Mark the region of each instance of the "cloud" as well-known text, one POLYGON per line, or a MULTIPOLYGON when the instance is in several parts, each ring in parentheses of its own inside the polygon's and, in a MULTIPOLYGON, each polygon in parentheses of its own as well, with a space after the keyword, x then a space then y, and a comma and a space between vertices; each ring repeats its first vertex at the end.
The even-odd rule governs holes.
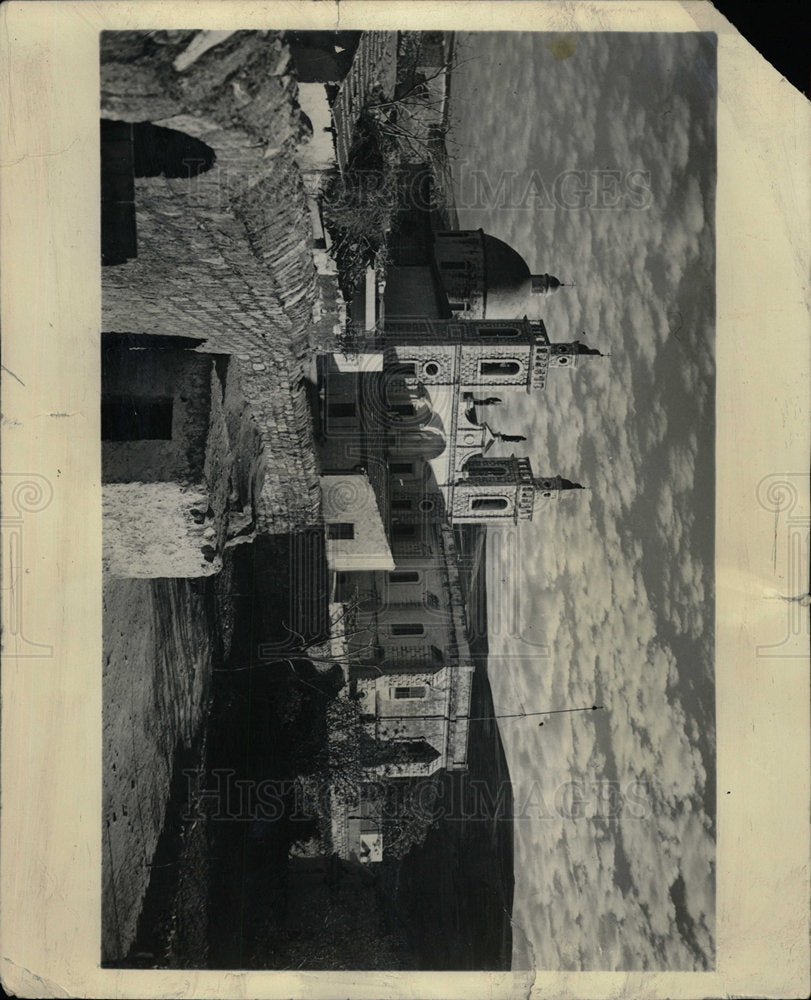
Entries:
POLYGON ((541 969, 700 969, 714 954, 714 845, 712 820, 701 811, 708 764, 699 748, 704 737, 682 689, 697 669, 711 676, 711 548, 698 530, 713 485, 697 481, 696 468, 712 446, 714 270, 709 143, 714 143, 714 105, 701 86, 687 86, 702 42, 697 35, 581 35, 573 56, 557 62, 538 36, 518 34, 467 38, 469 92, 458 131, 492 181, 507 169, 526 177, 536 169, 549 186, 562 169, 648 171, 652 201, 645 210, 578 211, 532 205, 513 209, 480 208, 463 214, 463 225, 480 226, 518 248, 533 269, 549 270, 577 284, 543 300, 541 311, 552 340, 586 339, 611 352, 611 359, 583 359, 577 372, 553 372, 543 396, 505 393, 498 419, 527 436, 535 471, 580 478, 592 491, 537 505, 535 518, 488 542, 488 600, 499 603, 499 632, 491 636, 493 695, 498 711, 586 706, 601 698, 604 712, 551 716, 543 728, 520 721, 501 727, 518 803, 529 805, 515 825, 515 962, 520 965, 532 950, 541 969), (624 808, 609 820, 596 789, 619 788, 624 808), (574 787, 581 789, 586 815, 572 814, 574 787), (672 887, 684 883, 684 901, 672 887))

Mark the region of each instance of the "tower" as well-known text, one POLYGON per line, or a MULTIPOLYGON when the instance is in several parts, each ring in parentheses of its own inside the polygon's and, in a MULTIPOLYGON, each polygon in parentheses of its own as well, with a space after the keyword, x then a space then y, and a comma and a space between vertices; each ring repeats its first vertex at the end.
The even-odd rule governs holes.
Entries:
POLYGON ((605 356, 597 349, 589 348, 585 343, 578 341, 567 343, 556 343, 550 345, 550 352, 549 367, 563 367, 576 368, 580 358, 589 356, 600 357, 605 356))
POLYGON ((475 454, 466 462, 461 474, 453 484, 451 502, 449 507, 451 523, 491 523, 501 520, 530 520, 534 517, 536 497, 547 500, 559 497, 562 491, 585 489, 581 485, 559 476, 538 478, 533 475, 530 460, 524 457, 487 457, 475 454))
POLYGON ((549 344, 543 321, 531 321, 525 318, 508 320, 429 320, 425 319, 387 320, 385 326, 384 368, 395 369, 407 386, 458 385, 489 394, 489 388, 516 386, 524 388, 534 387, 533 352, 537 343, 549 344))
POLYGON ((552 275, 547 273, 539 275, 531 274, 531 293, 545 295, 555 291, 561 287, 562 283, 558 278, 552 275))
POLYGON ((434 234, 433 256, 438 275, 451 312, 455 317, 469 319, 507 319, 534 311, 533 302, 535 296, 549 294, 563 285, 555 276, 548 274, 532 274, 523 257, 505 242, 479 229, 466 231, 439 231, 434 234))

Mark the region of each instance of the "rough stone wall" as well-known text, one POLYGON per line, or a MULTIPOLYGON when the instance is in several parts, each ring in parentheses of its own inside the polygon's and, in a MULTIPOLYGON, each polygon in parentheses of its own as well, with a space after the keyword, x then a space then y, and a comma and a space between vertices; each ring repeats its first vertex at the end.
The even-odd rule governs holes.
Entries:
POLYGON ((284 74, 288 54, 275 32, 237 32, 180 73, 171 65, 192 39, 194 32, 106 33, 102 38, 102 116, 132 121, 148 120, 199 138, 213 148, 218 159, 212 169, 193 178, 136 178, 137 258, 126 265, 103 268, 103 331, 202 338, 198 351, 235 355, 244 374, 243 390, 267 445, 266 475, 258 506, 258 530, 275 532, 290 530, 319 521, 319 488, 313 449, 311 420, 302 382, 317 291, 306 190, 293 158, 302 127, 295 100, 296 82, 284 74))
POLYGON ((208 490, 199 486, 165 482, 157 483, 134 482, 105 484, 103 495, 103 565, 105 572, 117 577, 140 578, 162 578, 201 577, 218 572, 222 567, 221 557, 205 558, 204 551, 216 529, 210 519, 194 518, 193 511, 205 512, 209 503, 208 490))

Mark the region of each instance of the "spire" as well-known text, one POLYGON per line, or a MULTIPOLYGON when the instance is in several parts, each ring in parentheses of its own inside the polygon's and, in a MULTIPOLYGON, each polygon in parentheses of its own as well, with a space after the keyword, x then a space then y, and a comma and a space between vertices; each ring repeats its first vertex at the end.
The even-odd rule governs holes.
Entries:
POLYGON ((577 353, 581 355, 597 356, 602 357, 606 356, 598 349, 588 347, 585 343, 576 340, 577 353))
POLYGON ((533 294, 547 294, 558 289, 562 284, 557 277, 546 273, 531 276, 531 290, 533 294))
POLYGON ((559 476, 544 478, 533 477, 533 485, 536 491, 547 497, 565 490, 583 490, 588 488, 580 484, 559 476))

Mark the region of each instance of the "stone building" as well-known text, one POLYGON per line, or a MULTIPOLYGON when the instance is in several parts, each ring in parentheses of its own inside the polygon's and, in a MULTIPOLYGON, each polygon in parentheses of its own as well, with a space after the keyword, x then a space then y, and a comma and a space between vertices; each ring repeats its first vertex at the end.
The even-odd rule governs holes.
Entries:
POLYGON ((492 428, 501 400, 508 392, 543 392, 549 379, 599 353, 578 341, 551 343, 543 321, 526 318, 534 298, 561 287, 556 278, 532 275, 522 258, 504 243, 480 232, 433 232, 434 215, 411 205, 390 250, 392 262, 378 308, 378 332, 357 338, 360 363, 352 370, 333 355, 319 359, 320 432, 319 453, 325 480, 341 481, 341 499, 326 506, 328 538, 357 539, 372 556, 365 565, 340 563, 327 549, 334 578, 334 599, 354 609, 357 618, 347 672, 369 728, 377 738, 398 743, 400 756, 383 768, 389 776, 415 776, 466 767, 472 670, 456 531, 463 525, 487 525, 533 518, 557 498, 582 486, 547 471, 536 476, 529 459, 513 453, 513 443, 524 439, 492 428))

